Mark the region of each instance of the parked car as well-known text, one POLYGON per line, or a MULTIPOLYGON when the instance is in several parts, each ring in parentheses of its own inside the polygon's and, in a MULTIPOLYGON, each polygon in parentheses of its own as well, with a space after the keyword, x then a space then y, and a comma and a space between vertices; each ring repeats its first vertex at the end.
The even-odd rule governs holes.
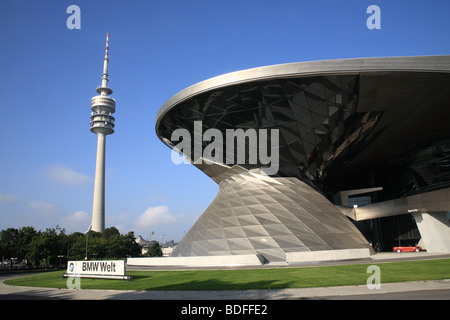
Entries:
POLYGON ((422 248, 419 246, 396 246, 398 247, 393 247, 393 251, 398 253, 405 252, 418 252, 422 251, 422 248))

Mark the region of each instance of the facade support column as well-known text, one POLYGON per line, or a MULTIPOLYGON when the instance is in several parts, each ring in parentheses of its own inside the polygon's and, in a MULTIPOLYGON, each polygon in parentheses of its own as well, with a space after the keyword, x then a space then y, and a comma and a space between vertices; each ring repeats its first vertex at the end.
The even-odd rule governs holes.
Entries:
POLYGON ((447 215, 447 212, 443 212, 423 213, 418 212, 413 214, 418 228, 422 238, 422 241, 427 252, 434 253, 450 253, 450 227, 447 215))

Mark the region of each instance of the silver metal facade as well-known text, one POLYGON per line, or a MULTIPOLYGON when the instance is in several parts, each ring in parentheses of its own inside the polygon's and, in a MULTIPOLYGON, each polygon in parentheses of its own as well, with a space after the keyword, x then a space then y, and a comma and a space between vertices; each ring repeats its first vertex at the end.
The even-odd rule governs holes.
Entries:
POLYGON ((198 165, 199 169, 205 169, 214 180, 219 183, 220 190, 215 199, 172 252, 171 256, 209 256, 261 254, 270 262, 286 262, 286 252, 366 248, 370 248, 368 242, 348 219, 322 195, 306 184, 295 178, 272 178, 255 170, 249 171, 237 165, 230 167, 218 164, 198 165))
MULTIPOLYGON (((280 133, 279 159, 280 163, 278 174, 268 177, 257 173, 260 164, 242 164, 232 167, 219 164, 197 166, 221 186, 217 197, 172 253, 177 256, 262 253, 268 260, 282 261, 286 252, 361 248, 369 246, 367 241, 344 215, 323 195, 346 190, 341 178, 372 166, 383 166, 393 159, 411 158, 419 159, 423 151, 431 147, 441 150, 439 161, 446 159, 450 131, 445 120, 450 117, 450 56, 425 56, 416 57, 372 58, 305 62, 256 68, 227 74, 198 83, 176 94, 161 107, 156 118, 156 132, 161 141, 172 148, 171 133, 180 127, 193 133, 195 121, 202 121, 204 129, 213 128, 224 132, 228 129, 278 129, 280 133)), ((428 172, 424 171, 427 176, 427 190, 446 187, 450 182, 450 176, 444 171, 437 180, 428 172)), ((348 189, 377 188, 376 179, 367 179, 360 185, 348 189)), ((401 193, 394 190, 379 201, 394 199, 401 193)), ((186 153, 187 158, 194 163, 199 160, 186 153)), ((416 170, 415 162, 407 170, 416 170)), ((382 192, 388 192, 388 188, 381 188, 382 192)))

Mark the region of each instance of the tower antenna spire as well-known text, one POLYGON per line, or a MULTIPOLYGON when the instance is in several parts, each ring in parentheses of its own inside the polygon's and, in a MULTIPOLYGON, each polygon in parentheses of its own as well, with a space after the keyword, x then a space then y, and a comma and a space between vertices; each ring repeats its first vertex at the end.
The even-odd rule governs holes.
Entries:
POLYGON ((105 54, 105 60, 108 60, 109 43, 109 33, 107 33, 106 43, 105 54))
POLYGON ((105 55, 103 67, 102 84, 96 90, 100 95, 93 97, 91 107, 92 111, 91 118, 91 126, 90 130, 98 136, 97 152, 95 178, 94 191, 92 218, 92 230, 98 232, 103 232, 105 228, 105 157, 106 135, 114 133, 115 119, 112 115, 115 111, 116 102, 114 98, 108 97, 113 91, 108 86, 109 40, 109 33, 107 33, 105 55))
POLYGON ((107 33, 106 41, 105 54, 103 66, 103 72, 101 86, 97 88, 97 92, 101 94, 102 95, 108 95, 112 94, 112 91, 108 86, 109 79, 108 74, 109 54, 109 33, 107 33))

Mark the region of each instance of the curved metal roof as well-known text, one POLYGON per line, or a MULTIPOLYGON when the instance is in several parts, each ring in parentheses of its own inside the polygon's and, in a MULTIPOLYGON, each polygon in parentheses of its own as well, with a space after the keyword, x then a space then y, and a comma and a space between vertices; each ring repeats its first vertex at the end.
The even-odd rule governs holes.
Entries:
POLYGON ((191 97, 206 91, 237 84, 248 82, 271 79, 320 75, 345 74, 355 74, 363 72, 392 71, 438 72, 442 72, 446 73, 450 72, 450 55, 438 55, 434 56, 417 56, 395 57, 367 58, 342 59, 301 62, 272 65, 248 69, 229 73, 208 79, 193 85, 179 92, 170 98, 159 110, 156 117, 156 130, 158 133, 158 124, 167 111, 191 97))
MULTIPOLYGON (((172 149, 171 133, 181 127, 193 133, 195 121, 201 121, 203 129, 214 128, 223 133, 229 129, 275 129, 279 131, 279 176, 299 178, 322 183, 326 177, 342 175, 387 161, 440 140, 450 138, 450 130, 446 121, 450 116, 450 55, 438 56, 371 58, 320 61, 293 63, 256 68, 230 73, 209 79, 189 87, 170 98, 159 110, 156 121, 156 131, 159 139, 172 149)), ((246 169, 260 168, 260 164, 246 163, 241 165, 246 169)), ((186 157, 195 163, 195 153, 186 157)))

